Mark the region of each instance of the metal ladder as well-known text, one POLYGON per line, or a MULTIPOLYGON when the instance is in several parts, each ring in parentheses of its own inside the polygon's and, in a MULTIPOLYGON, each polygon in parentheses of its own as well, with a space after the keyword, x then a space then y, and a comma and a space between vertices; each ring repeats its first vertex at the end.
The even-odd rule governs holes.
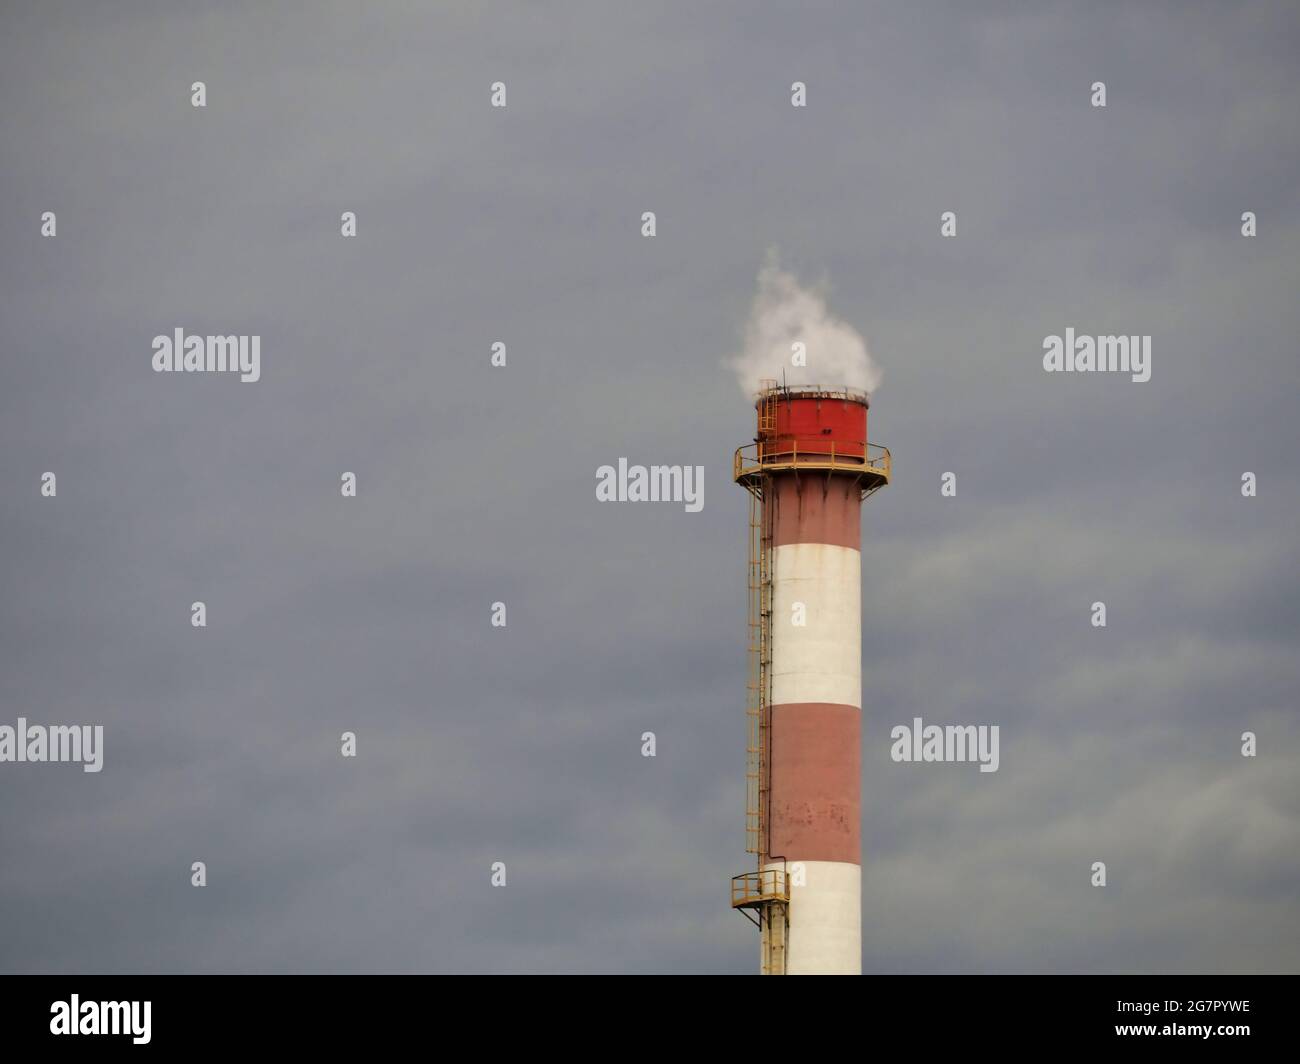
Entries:
MULTIPOLYGON (((747 707, 747 803, 746 816, 747 852, 756 855, 760 881, 764 880, 763 865, 770 855, 772 627, 773 595, 773 540, 774 504, 771 477, 762 476, 750 496, 749 539, 749 671, 747 707)), ((788 888, 783 870, 779 877, 767 874, 781 885, 779 890, 763 890, 764 896, 757 906, 761 940, 763 974, 785 974, 789 921, 788 888)), ((763 381, 758 403, 757 451, 760 462, 775 433, 780 393, 774 380, 763 381)))
POLYGON ((767 851, 767 808, 769 793, 769 738, 772 588, 770 515, 761 495, 750 496, 749 539, 749 571, 747 719, 746 766, 746 851, 761 858, 767 851))

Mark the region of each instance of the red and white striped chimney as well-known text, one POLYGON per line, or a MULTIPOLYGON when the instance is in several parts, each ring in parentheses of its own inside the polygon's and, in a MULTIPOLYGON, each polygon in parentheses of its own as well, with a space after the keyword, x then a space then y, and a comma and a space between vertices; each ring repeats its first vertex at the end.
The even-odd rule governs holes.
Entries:
POLYGON ((861 718, 861 500, 889 479, 889 452, 867 445, 867 396, 842 389, 768 387, 758 399, 759 429, 755 445, 738 453, 737 476, 759 498, 767 574, 767 658, 761 682, 764 734, 760 742, 759 865, 767 891, 788 896, 785 912, 769 907, 764 916, 763 970, 791 974, 856 974, 861 972, 861 845, 860 822, 861 718), (768 924, 785 917, 781 957, 772 953, 768 924))

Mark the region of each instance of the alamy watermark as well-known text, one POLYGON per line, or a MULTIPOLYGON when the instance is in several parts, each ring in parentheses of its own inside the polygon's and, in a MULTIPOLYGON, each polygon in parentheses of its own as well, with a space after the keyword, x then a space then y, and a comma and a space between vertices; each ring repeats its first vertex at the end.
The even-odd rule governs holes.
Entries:
POLYGON ((152 367, 155 372, 239 372, 241 382, 257 382, 260 378, 260 335, 186 335, 183 328, 177 327, 172 336, 158 335, 152 341, 152 367))
POLYGON ((896 762, 942 762, 951 763, 978 762, 982 773, 997 772, 1000 763, 999 746, 999 726, 974 725, 956 726, 923 725, 922 718, 914 718, 911 726, 901 724, 894 727, 890 734, 895 741, 891 749, 891 759, 896 762))
POLYGON ((103 768, 103 725, 48 726, 29 724, 26 718, 18 717, 16 726, 0 725, 0 762, 60 762, 81 763, 84 772, 97 773, 103 768))
POLYGON ((50 1005, 51 1018, 49 1028, 52 1035, 130 1035, 134 1044, 148 1044, 151 1039, 151 1001, 81 1001, 78 994, 72 994, 69 1001, 57 1000, 50 1005))
POLYGON ((629 465, 627 457, 619 457, 617 466, 603 465, 597 469, 596 499, 603 502, 618 501, 681 502, 686 512, 699 512, 703 505, 704 466, 693 466, 629 465))
POLYGON ((1063 335, 1047 335, 1043 341, 1043 369, 1048 372, 1117 372, 1130 373, 1133 382, 1148 382, 1151 375, 1151 336, 1101 336, 1077 335, 1072 327, 1067 327, 1063 335))

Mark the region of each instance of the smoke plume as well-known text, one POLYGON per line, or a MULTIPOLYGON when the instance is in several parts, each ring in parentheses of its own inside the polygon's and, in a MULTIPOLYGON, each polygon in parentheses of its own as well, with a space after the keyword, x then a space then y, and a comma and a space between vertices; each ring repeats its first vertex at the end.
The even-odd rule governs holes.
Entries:
POLYGON ((743 350, 728 362, 747 398, 756 394, 762 378, 769 378, 795 385, 810 384, 874 391, 881 379, 881 371, 869 354, 861 333, 829 312, 822 290, 804 287, 794 275, 780 268, 775 251, 769 251, 757 279, 757 291, 745 328, 743 350), (798 366, 793 345, 798 342, 806 346, 806 365, 798 366))

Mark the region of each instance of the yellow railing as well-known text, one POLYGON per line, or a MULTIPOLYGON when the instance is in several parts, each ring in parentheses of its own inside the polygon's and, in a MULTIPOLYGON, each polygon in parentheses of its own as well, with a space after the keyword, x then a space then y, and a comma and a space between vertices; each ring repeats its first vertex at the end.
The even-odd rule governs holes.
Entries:
POLYGON ((731 904, 733 908, 740 908, 754 906, 766 901, 789 901, 789 893, 786 872, 782 869, 769 869, 745 873, 731 878, 731 904))
POLYGON ((873 444, 855 443, 847 445, 841 444, 838 450, 834 441, 830 441, 828 450, 827 443, 819 441, 800 450, 798 439, 783 439, 743 445, 735 452, 733 470, 734 480, 740 481, 760 473, 793 466, 864 474, 873 480, 888 482, 891 476, 891 455, 887 448, 873 444))

